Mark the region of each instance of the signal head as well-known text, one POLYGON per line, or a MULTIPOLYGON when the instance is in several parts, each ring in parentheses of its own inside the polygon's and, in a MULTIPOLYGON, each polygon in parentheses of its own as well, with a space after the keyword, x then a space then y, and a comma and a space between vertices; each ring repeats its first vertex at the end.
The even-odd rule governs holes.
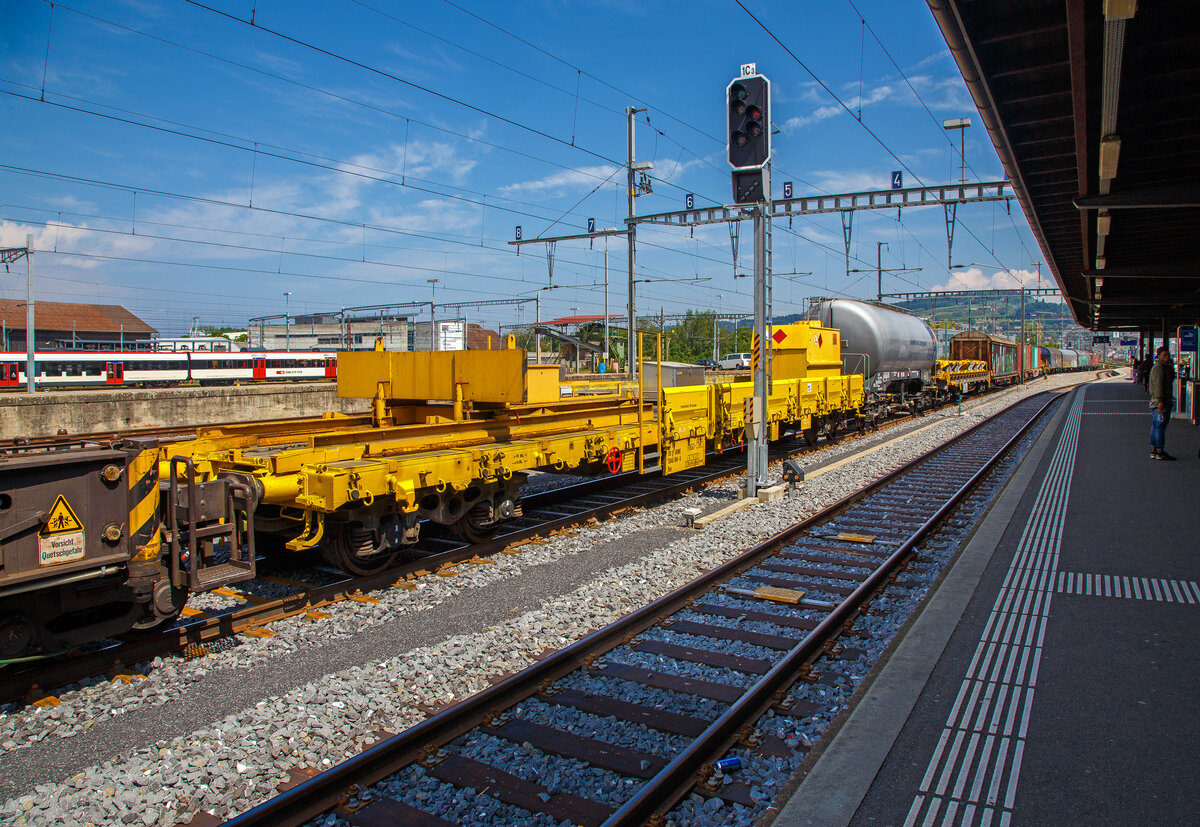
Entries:
POLYGON ((770 159, 769 100, 769 81, 760 75, 750 75, 733 80, 727 88, 728 158, 730 165, 736 169, 745 169, 763 167, 770 159))

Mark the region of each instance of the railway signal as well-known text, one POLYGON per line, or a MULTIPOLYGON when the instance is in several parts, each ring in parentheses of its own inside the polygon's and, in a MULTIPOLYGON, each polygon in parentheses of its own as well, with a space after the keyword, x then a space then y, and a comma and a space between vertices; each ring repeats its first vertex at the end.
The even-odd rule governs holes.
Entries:
POLYGON ((771 155, 769 109, 769 80, 757 73, 753 64, 747 64, 743 69, 743 74, 729 83, 727 90, 728 161, 734 169, 732 174, 733 204, 760 203, 771 199, 770 190, 769 163, 771 155))
POLYGON ((761 75, 754 74, 740 77, 730 82, 727 89, 728 161, 736 169, 760 168, 769 162, 771 154, 769 120, 769 81, 761 75))
POLYGON ((767 265, 769 232, 765 218, 765 204, 771 201, 770 170, 771 147, 770 128, 769 81, 759 73, 754 63, 742 64, 740 75, 727 85, 726 100, 728 160, 732 168, 733 203, 759 205, 752 210, 754 226, 754 334, 756 345, 752 348, 754 393, 752 399, 747 398, 747 496, 753 496, 759 486, 765 484, 767 467, 765 416, 767 409, 768 384, 767 355, 764 347, 768 312, 767 265))

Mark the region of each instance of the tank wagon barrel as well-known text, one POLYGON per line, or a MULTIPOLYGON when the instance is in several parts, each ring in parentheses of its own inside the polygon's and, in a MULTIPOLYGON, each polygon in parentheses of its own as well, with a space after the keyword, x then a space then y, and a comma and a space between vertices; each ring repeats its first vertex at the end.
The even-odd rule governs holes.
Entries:
POLYGON ((928 373, 936 358, 936 339, 932 331, 923 320, 905 311, 879 304, 850 300, 835 299, 820 302, 814 316, 824 325, 841 331, 843 360, 846 370, 862 373, 868 382, 882 374, 902 372, 928 373))

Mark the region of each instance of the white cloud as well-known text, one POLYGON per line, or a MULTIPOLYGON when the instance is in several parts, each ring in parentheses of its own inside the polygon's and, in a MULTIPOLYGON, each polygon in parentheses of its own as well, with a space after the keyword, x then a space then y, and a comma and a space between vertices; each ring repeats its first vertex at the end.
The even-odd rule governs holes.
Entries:
MULTIPOLYGON (((781 124, 775 124, 784 132, 793 132, 798 129, 818 123, 846 112, 847 107, 851 112, 887 101, 896 101, 911 97, 911 93, 905 88, 900 90, 888 83, 883 83, 868 90, 861 96, 854 94, 844 97, 845 108, 837 103, 819 105, 809 114, 790 118, 781 124)), ((814 94, 806 94, 805 97, 814 97, 818 100, 824 100, 828 98, 814 94)))
POLYGON ((932 287, 932 291, 949 291, 1006 289, 1011 290, 1021 287, 1035 287, 1038 280, 1037 272, 1023 269, 1003 270, 988 269, 987 271, 977 266, 971 266, 965 269, 955 270, 943 284, 932 287))
POLYGON ((405 177, 416 179, 463 184, 480 162, 464 156, 454 142, 410 140, 406 143, 393 143, 377 151, 358 154, 339 166, 341 172, 332 178, 327 186, 327 197, 321 201, 322 214, 345 215, 363 204, 362 190, 380 183, 371 178, 392 179, 397 185, 405 177))
POLYGON ((839 104, 821 105, 808 115, 792 117, 782 123, 775 125, 784 133, 790 133, 802 128, 823 121, 841 114, 844 110, 839 104))
POLYGON ((501 186, 498 190, 499 194, 509 195, 524 193, 557 194, 566 190, 579 189, 584 187, 593 188, 612 176, 622 168, 610 165, 603 165, 576 169, 558 171, 539 179, 501 186))
POLYGON ((890 188, 890 175, 886 172, 851 171, 845 170, 817 170, 810 174, 819 188, 825 191, 835 193, 849 193, 882 190, 890 188))
MULTIPOLYGON (((25 247, 27 234, 32 234, 35 262, 39 254, 58 252, 63 253, 83 253, 94 256, 106 256, 121 257, 143 254, 154 245, 150 240, 134 236, 90 231, 86 223, 75 224, 54 222, 48 226, 37 226, 6 220, 0 220, 0 248, 25 247)), ((79 269, 93 269, 105 263, 102 259, 71 256, 65 256, 55 261, 57 265, 79 269)))
POLYGON ((840 245, 845 241, 840 237, 823 231, 816 227, 810 226, 804 226, 796 228, 796 234, 810 241, 828 245, 836 243, 840 245))
MULTIPOLYGON (((840 96, 846 107, 829 100, 829 95, 815 83, 802 84, 798 100, 813 104, 814 108, 807 114, 796 116, 776 125, 782 132, 789 133, 850 112, 855 113, 883 103, 912 106, 924 105, 935 111, 942 110, 968 113, 974 110, 974 105, 958 72, 951 72, 939 79, 927 74, 913 74, 908 76, 906 84, 902 77, 892 76, 879 79, 876 84, 859 94, 860 84, 848 83, 844 85, 840 96)), ((940 52, 921 61, 919 67, 934 63, 947 56, 949 52, 940 52)))
POLYGON ((65 212, 88 213, 95 212, 98 208, 94 202, 81 200, 73 195, 62 195, 40 199, 40 201, 53 209, 65 212))
POLYGON ((713 162, 700 158, 694 158, 686 160, 679 160, 673 159, 661 160, 657 162, 652 172, 653 176, 659 180, 669 182, 678 181, 690 169, 709 165, 713 162))

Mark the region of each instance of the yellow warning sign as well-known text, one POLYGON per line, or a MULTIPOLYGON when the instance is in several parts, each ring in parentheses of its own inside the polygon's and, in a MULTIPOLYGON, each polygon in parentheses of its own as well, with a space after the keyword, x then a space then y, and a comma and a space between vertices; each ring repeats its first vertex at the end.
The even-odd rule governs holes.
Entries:
POLYGON ((59 494, 56 499, 50 511, 46 522, 39 532, 39 536, 46 536, 57 534, 83 531, 83 525, 63 495, 59 494))

